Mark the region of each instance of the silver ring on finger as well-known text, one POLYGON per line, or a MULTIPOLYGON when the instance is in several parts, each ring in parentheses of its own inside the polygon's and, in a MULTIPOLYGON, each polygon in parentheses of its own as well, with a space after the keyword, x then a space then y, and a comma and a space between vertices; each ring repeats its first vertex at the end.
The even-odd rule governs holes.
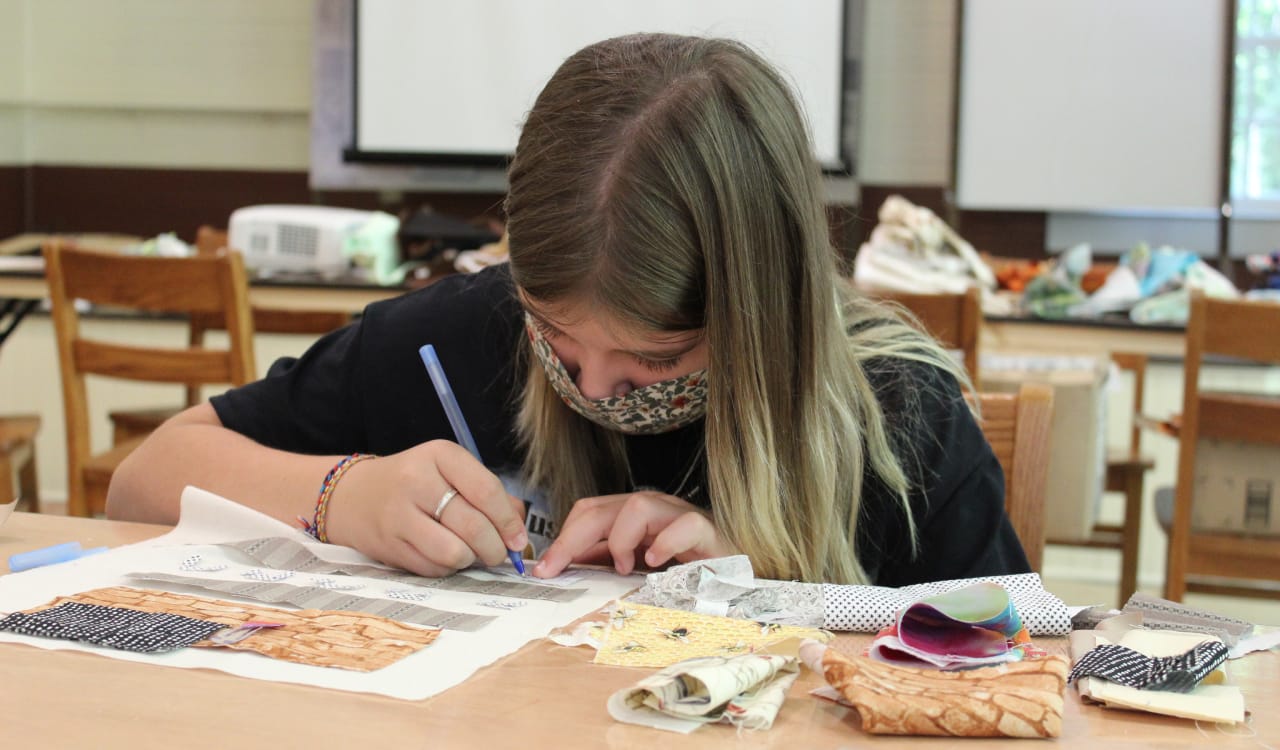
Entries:
POLYGON ((442 514, 447 506, 453 498, 459 494, 457 489, 450 488, 441 498, 433 514, 433 516, 437 522, 439 522, 442 514))

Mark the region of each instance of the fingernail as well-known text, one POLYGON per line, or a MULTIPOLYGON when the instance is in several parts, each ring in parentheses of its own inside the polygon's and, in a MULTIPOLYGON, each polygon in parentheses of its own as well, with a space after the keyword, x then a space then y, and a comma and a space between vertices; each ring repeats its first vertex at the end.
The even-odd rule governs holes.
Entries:
POLYGON ((533 568, 532 573, 536 576, 540 577, 544 577, 546 572, 547 566, 545 562, 539 561, 533 568))
POLYGON ((645 561, 647 566, 651 567, 655 567, 655 563, 656 557, 651 551, 645 552, 645 561))
POLYGON ((522 529, 512 540, 511 549, 522 550, 528 545, 528 538, 526 533, 522 529))

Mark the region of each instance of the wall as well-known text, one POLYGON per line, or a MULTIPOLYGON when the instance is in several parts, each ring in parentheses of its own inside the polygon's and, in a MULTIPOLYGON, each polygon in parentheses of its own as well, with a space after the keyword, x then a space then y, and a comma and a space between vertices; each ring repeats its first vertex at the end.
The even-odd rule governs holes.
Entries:
MULTIPOLYGON (((23 231, 116 231, 145 235, 171 230, 189 238, 198 223, 223 223, 231 208, 253 202, 320 202, 369 208, 382 206, 375 193, 313 193, 306 185, 312 8, 310 0, 199 2, 195 0, 125 0, 103 4, 90 0, 0 0, 0 41, 6 57, 0 71, 0 237, 23 231)), ((867 0, 864 77, 867 94, 861 98, 859 149, 863 180, 874 186, 929 186, 929 201, 942 194, 949 171, 952 50, 955 0, 924 0, 912 3, 867 0)), ((409 194, 385 196, 405 206, 427 205, 468 216, 493 211, 498 195, 409 194)))
POLYGON ((311 21, 309 0, 222 0, 214 4, 197 0, 121 0, 104 4, 87 0, 7 0, 25 14, 24 83, 18 98, 29 116, 25 157, 29 163, 126 167, 170 167, 294 170, 306 168, 310 74, 309 47, 311 21))
POLYGON ((926 0, 922 2, 900 2, 893 0, 867 0, 864 16, 866 31, 864 38, 862 81, 863 103, 859 124, 859 181, 865 185, 922 186, 941 188, 949 183, 952 153, 951 132, 955 46, 956 3, 952 0, 926 0))

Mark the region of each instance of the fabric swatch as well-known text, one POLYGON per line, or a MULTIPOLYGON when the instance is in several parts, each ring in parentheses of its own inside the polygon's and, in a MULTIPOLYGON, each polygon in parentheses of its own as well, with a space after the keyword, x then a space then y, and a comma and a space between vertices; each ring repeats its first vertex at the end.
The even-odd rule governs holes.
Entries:
MULTIPOLYGON (((1083 701, 1126 710, 1137 710, 1202 721, 1238 723, 1245 719, 1243 694, 1238 686, 1224 684, 1226 675, 1221 668, 1211 673, 1189 692, 1183 693, 1161 690, 1145 690, 1084 674, 1077 675, 1075 685, 1083 701)), ((1073 631, 1070 636, 1070 653, 1077 664, 1091 651, 1100 646, 1114 644, 1126 647, 1145 656, 1159 658, 1179 656, 1207 641, 1217 641, 1215 636, 1169 630, 1151 630, 1130 627, 1131 622, 1141 620, 1140 613, 1128 613, 1104 622, 1098 629, 1073 631)))
POLYGON ((1177 656, 1151 657, 1121 645, 1106 644, 1095 647, 1078 660, 1068 677, 1069 683, 1082 676, 1100 677, 1114 683, 1146 690, 1158 690, 1188 693, 1227 659, 1228 647, 1220 641, 1206 641, 1177 656))
POLYGON ((800 657, 838 691, 843 700, 857 708, 863 730, 873 734, 981 737, 1058 737, 1061 732, 1068 661, 1058 656, 966 670, 948 671, 897 666, 862 657, 850 657, 822 644, 806 642, 800 649, 800 657))
POLYGON ((285 603, 304 608, 351 612, 363 612, 402 622, 465 632, 475 632, 495 620, 493 616, 468 614, 431 608, 407 601, 368 598, 314 586, 299 586, 284 582, 256 581, 245 582, 153 572, 136 572, 129 575, 135 579, 183 585, 269 603, 285 603))
POLYGON ((230 643, 218 643, 212 640, 199 640, 189 645, 204 648, 221 647, 255 652, 271 658, 297 663, 366 672, 383 668, 433 643, 441 631, 403 624, 389 619, 357 612, 341 612, 317 610, 285 610, 162 591, 124 587, 108 587, 59 598, 52 605, 68 602, 115 607, 196 618, 213 623, 221 630, 212 634, 211 639, 252 622, 264 622, 279 626, 256 630, 243 639, 230 643))
POLYGON ((679 662, 641 680, 635 686, 613 693, 608 702, 609 712, 616 720, 674 731, 688 732, 704 724, 723 721, 745 729, 765 730, 770 728, 790 688, 799 675, 799 662, 795 657, 763 654, 750 654, 730 657, 700 657, 679 662))
POLYGON ((976 584, 920 600, 902 609, 895 623, 879 633, 869 648, 868 655, 877 660, 900 665, 949 669, 969 668, 1020 660, 1029 656, 1042 656, 1043 652, 1034 648, 1017 612, 1004 588, 989 582, 976 584))
POLYGON ((1070 614, 1064 602, 1045 590, 1037 573, 941 581, 896 588, 862 585, 815 584, 755 578, 749 561, 743 554, 686 563, 647 575, 645 585, 627 600, 641 604, 746 619, 839 631, 875 633, 893 624, 899 611, 922 598, 942 594, 980 582, 999 583, 1008 593, 1029 634, 1063 636, 1071 630, 1070 614))
POLYGON ((330 562, 315 555, 304 544, 282 537, 268 537, 219 545, 246 555, 262 567, 275 570, 332 575, 345 575, 408 584, 424 588, 487 595, 497 595, 523 599, 563 602, 575 601, 586 589, 540 584, 525 580, 483 580, 463 572, 440 578, 426 578, 402 571, 366 564, 330 562))
POLYGON ((844 631, 875 632, 893 622, 901 608, 923 598, 943 594, 981 582, 998 584, 1007 591, 1014 607, 1031 635, 1063 636, 1071 630, 1070 614, 1064 602, 1044 589, 1037 573, 983 577, 917 584, 898 588, 828 584, 823 586, 826 603, 824 629, 844 631))
POLYGON ((1142 626, 1147 629, 1198 632, 1217 636, 1229 646, 1234 646, 1238 640, 1251 634, 1255 628, 1254 624, 1241 620, 1198 609, 1179 602, 1175 602, 1136 591, 1125 604, 1121 612, 1128 613, 1137 612, 1142 614, 1142 626))
POLYGON ((623 602, 614 605, 608 622, 602 625, 594 663, 629 666, 664 667, 693 657, 730 656, 760 652, 779 642, 794 638, 812 638, 824 641, 831 639, 831 634, 815 629, 748 621, 623 602))
POLYGON ((24 635, 85 642, 114 649, 145 653, 162 653, 187 647, 206 638, 224 627, 221 623, 172 614, 145 612, 129 609, 68 601, 53 607, 30 612, 15 612, 0 620, 0 629, 24 635))

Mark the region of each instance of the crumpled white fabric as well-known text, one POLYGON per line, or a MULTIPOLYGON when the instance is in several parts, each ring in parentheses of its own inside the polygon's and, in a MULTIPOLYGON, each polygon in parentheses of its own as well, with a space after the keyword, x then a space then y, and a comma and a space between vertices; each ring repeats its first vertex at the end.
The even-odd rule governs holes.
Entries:
POLYGON ((648 676, 632 687, 614 693, 606 704, 611 716, 619 721, 686 733, 707 723, 728 722, 742 729, 765 730, 770 728, 791 686, 799 675, 799 662, 796 657, 765 654, 748 654, 728 657, 700 657, 679 662, 648 676))
POLYGON ((854 278, 856 283, 865 287, 915 293, 958 293, 975 284, 988 292, 996 287, 995 276, 973 247, 930 210, 913 204, 901 196, 891 194, 878 210, 878 223, 855 257, 854 278))

